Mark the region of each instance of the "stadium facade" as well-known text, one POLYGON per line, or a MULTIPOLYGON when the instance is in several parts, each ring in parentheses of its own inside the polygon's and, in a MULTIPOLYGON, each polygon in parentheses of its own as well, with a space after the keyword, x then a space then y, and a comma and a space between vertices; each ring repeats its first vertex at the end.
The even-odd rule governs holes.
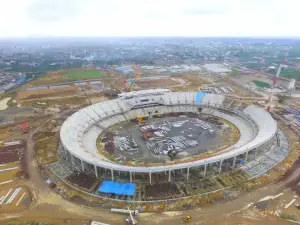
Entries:
POLYGON ((60 157, 67 161, 74 168, 81 171, 93 171, 98 179, 102 173, 110 173, 111 180, 115 180, 116 173, 121 173, 127 176, 129 182, 133 182, 136 175, 148 176, 149 183, 152 183, 152 176, 157 173, 161 173, 168 174, 167 181, 171 182, 173 177, 177 171, 184 173, 187 181, 192 170, 202 171, 205 176, 208 167, 213 164, 218 166, 219 172, 222 172, 224 162, 229 163, 233 169, 238 167, 241 160, 244 162, 250 160, 247 155, 252 154, 251 160, 255 160, 258 153, 264 151, 268 151, 276 141, 277 126, 276 122, 267 111, 254 105, 250 105, 244 108, 240 107, 231 108, 225 96, 200 92, 171 92, 166 89, 152 89, 154 90, 141 91, 125 94, 124 93, 117 99, 102 102, 89 106, 78 111, 68 118, 61 127, 59 148, 60 152, 60 157), (235 144, 207 158, 193 161, 155 166, 130 166, 116 163, 99 154, 97 149, 96 142, 98 137, 104 130, 113 125, 122 122, 144 115, 148 115, 152 116, 156 114, 173 113, 177 112, 207 113, 226 120, 235 125, 240 130, 240 138, 235 144))

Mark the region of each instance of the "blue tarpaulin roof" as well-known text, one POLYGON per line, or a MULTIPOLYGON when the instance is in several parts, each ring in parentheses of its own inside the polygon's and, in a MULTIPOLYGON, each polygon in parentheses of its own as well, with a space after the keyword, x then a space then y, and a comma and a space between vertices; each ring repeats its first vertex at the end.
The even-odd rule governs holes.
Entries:
POLYGON ((119 195, 128 195, 133 196, 135 191, 136 185, 137 184, 131 183, 120 183, 106 180, 102 182, 98 189, 99 192, 116 194, 119 195))
POLYGON ((196 103, 200 103, 202 99, 206 94, 205 92, 197 92, 196 99, 196 103))
POLYGON ((25 76, 21 76, 23 77, 16 78, 16 83, 21 83, 25 82, 25 76))

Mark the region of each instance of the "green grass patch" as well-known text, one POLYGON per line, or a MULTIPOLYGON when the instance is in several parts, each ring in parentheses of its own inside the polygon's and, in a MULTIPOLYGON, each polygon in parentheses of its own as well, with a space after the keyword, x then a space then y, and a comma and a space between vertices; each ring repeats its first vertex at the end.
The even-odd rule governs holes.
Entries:
POLYGON ((233 71, 229 72, 229 76, 235 77, 240 76, 240 71, 236 69, 232 69, 232 70, 233 71))
POLYGON ((263 88, 270 88, 270 84, 262 81, 256 80, 251 81, 256 84, 258 87, 263 88))
POLYGON ((289 78, 293 78, 297 80, 300 80, 300 72, 299 70, 287 69, 286 70, 282 70, 280 74, 280 76, 281 76, 289 78))
POLYGON ((102 71, 96 70, 87 70, 85 71, 75 71, 64 74, 64 77, 68 79, 87 79, 98 78, 104 76, 104 73, 102 71))

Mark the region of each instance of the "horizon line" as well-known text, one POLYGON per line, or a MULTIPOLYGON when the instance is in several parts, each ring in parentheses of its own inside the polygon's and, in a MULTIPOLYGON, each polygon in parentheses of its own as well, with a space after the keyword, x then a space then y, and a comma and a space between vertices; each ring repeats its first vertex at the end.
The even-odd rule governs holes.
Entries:
POLYGON ((186 36, 182 35, 158 36, 129 36, 131 35, 125 36, 127 35, 121 36, 71 36, 63 36, 56 35, 58 36, 25 36, 5 37, 0 37, 0 40, 4 40, 27 39, 50 39, 61 38, 65 39, 70 38, 68 39, 77 38, 97 38, 101 39, 110 38, 197 38, 201 39, 201 38, 205 39, 210 38, 234 38, 247 39, 245 38, 252 39, 280 39, 300 39, 300 36, 186 36))

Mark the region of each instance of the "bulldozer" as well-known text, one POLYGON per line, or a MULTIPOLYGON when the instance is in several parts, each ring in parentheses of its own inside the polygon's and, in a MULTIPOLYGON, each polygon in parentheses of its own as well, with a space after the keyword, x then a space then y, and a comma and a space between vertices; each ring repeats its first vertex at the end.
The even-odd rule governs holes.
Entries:
POLYGON ((175 160, 174 159, 178 153, 178 151, 176 150, 172 150, 168 151, 168 156, 169 156, 171 160, 175 160))

